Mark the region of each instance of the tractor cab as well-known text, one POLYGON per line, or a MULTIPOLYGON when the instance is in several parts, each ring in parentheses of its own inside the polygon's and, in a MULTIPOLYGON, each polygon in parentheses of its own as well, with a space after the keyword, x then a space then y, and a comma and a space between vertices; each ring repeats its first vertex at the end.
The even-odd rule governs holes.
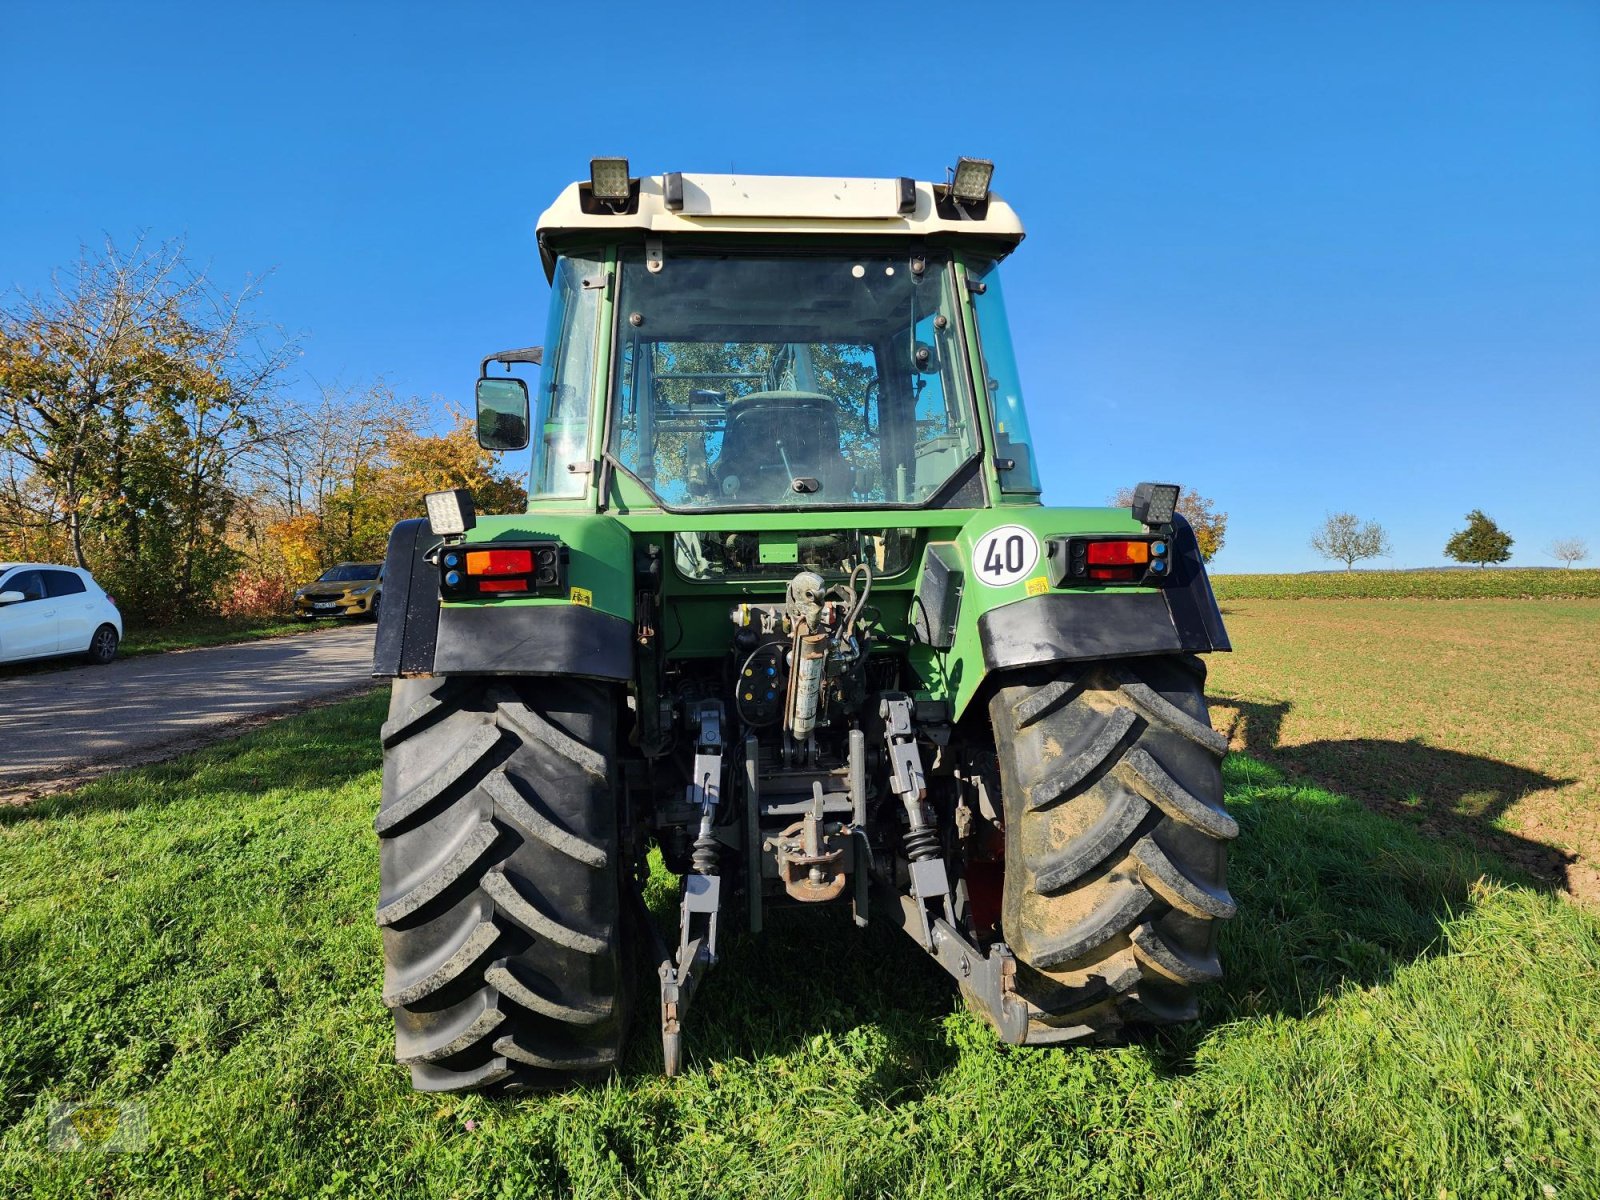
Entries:
POLYGON ((667 512, 964 508, 1038 502, 1039 487, 995 266, 1023 236, 1010 209, 988 193, 957 200, 953 186, 894 180, 808 180, 672 175, 610 183, 602 176, 570 187, 540 220, 540 243, 553 288, 543 372, 532 400, 532 505, 582 502, 600 511, 655 509, 667 512))

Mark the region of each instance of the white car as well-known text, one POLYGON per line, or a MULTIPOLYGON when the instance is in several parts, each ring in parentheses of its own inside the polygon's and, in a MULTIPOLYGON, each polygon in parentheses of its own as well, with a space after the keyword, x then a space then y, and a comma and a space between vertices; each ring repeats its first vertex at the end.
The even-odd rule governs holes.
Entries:
POLYGON ((114 659, 123 631, 123 621, 115 603, 86 570, 54 564, 0 563, 0 664, 60 655, 84 655, 91 663, 106 664, 114 659))

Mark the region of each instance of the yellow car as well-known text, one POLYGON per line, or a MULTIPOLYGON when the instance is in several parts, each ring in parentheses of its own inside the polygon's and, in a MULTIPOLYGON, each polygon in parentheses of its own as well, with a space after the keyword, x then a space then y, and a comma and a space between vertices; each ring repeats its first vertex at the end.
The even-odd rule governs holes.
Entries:
POLYGON ((382 563, 341 563, 325 571, 317 580, 298 589, 294 597, 294 613, 301 620, 311 620, 324 617, 353 617, 368 616, 376 620, 379 610, 382 585, 382 563))

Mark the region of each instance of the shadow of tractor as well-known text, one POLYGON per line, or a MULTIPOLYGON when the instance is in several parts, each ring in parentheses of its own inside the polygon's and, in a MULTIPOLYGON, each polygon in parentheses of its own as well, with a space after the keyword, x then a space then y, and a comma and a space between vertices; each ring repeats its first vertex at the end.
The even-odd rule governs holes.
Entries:
POLYGON ((1544 887, 1563 888, 1567 883, 1567 869, 1575 857, 1561 849, 1523 838, 1497 827, 1496 822, 1514 805, 1532 793, 1565 786, 1573 781, 1480 756, 1429 746, 1416 739, 1399 741, 1363 737, 1283 745, 1282 726, 1293 705, 1288 702, 1261 703, 1215 693, 1208 698, 1214 708, 1233 709, 1233 718, 1224 728, 1234 748, 1281 769, 1291 779, 1358 799, 1369 809, 1406 821, 1423 834, 1455 837, 1494 854, 1524 870, 1544 887))

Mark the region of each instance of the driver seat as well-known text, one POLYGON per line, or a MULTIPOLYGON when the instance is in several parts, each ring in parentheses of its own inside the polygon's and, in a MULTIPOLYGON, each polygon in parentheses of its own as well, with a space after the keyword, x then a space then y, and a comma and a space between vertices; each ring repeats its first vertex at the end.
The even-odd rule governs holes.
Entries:
POLYGON ((813 476, 820 482, 821 494, 835 501, 848 500, 853 475, 841 452, 841 440, 834 400, 820 393, 797 391, 763 391, 730 400, 716 474, 719 486, 732 476, 740 480, 740 495, 750 495, 757 500, 770 500, 790 490, 791 477, 784 469, 785 454, 795 477, 813 476))

